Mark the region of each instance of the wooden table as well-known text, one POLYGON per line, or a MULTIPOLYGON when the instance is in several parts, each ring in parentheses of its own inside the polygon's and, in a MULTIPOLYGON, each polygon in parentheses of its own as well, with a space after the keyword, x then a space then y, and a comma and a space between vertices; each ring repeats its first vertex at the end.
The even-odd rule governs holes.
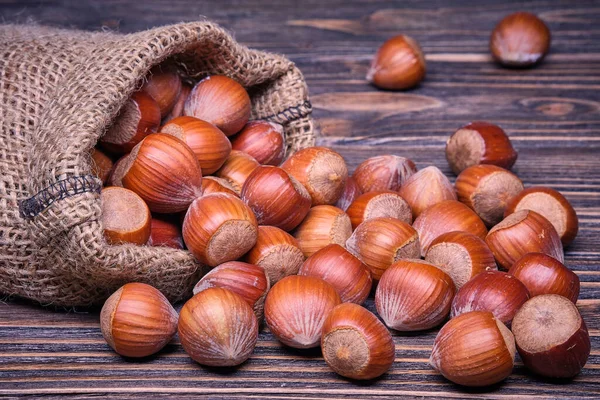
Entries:
POLYGON ((589 327, 593 349, 585 370, 570 383, 543 380, 530 375, 519 361, 506 382, 486 389, 466 389, 453 385, 434 372, 427 362, 436 331, 417 334, 394 334, 398 357, 391 371, 375 382, 357 383, 339 377, 328 369, 317 351, 296 351, 281 347, 269 333, 261 333, 254 356, 239 369, 219 371, 202 367, 188 359, 177 339, 158 355, 142 362, 123 359, 110 350, 100 335, 97 311, 53 311, 15 300, 0 305, 0 395, 63 398, 68 394, 80 399, 99 396, 183 398, 197 394, 213 397, 339 398, 372 397, 453 397, 520 398, 530 397, 600 397, 600 239, 600 1, 536 1, 525 7, 505 1, 407 1, 403 2, 334 0, 280 1, 268 6, 261 1, 163 1, 49 1, 7 0, 0 2, 0 16, 7 22, 26 22, 32 19, 39 23, 94 30, 104 26, 126 32, 207 16, 235 33, 236 38, 249 46, 288 55, 302 69, 309 83, 315 116, 321 127, 321 143, 342 152, 352 169, 365 157, 388 153, 411 157, 420 168, 433 164, 452 176, 444 157, 444 141, 456 128, 472 120, 488 120, 504 126, 520 154, 514 170, 527 185, 547 185, 562 191, 574 205, 580 218, 580 235, 566 251, 566 264, 578 274, 583 284, 578 305, 589 327), (490 31, 503 15, 522 9, 535 12, 549 24, 553 37, 551 53, 542 65, 530 70, 506 70, 492 63, 487 49, 490 31), (363 80, 374 50, 387 38, 401 32, 417 38, 427 55, 428 69, 426 81, 418 88, 407 92, 379 92, 363 80))

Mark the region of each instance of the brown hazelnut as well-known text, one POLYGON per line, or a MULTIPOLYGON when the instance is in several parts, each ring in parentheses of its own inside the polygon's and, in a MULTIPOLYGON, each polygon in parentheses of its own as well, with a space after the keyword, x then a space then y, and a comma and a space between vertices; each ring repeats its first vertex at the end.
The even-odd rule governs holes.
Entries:
POLYGON ((346 184, 343 191, 341 196, 336 203, 335 206, 345 211, 346 211, 350 205, 356 198, 362 194, 362 192, 353 177, 349 176, 347 179, 346 184))
POLYGON ((311 208, 305 218, 295 230, 294 235, 305 256, 309 257, 319 250, 330 244, 338 244, 344 246, 347 240, 352 234, 352 227, 350 219, 346 213, 340 209, 336 207, 328 205, 320 205, 311 208))
POLYGON ((92 174, 99 178, 103 184, 106 184, 109 178, 112 171, 113 165, 112 159, 99 149, 93 148, 90 151, 91 158, 92 174))
POLYGON ((252 121, 247 124, 240 133, 233 138, 231 144, 233 149, 245 152, 255 158, 260 164, 278 166, 282 161, 285 155, 286 147, 283 128, 280 124, 264 121, 252 121))
POLYGON ((153 215, 151 222, 151 230, 148 245, 153 246, 160 246, 178 249, 183 249, 184 247, 180 224, 175 221, 174 219, 164 215, 153 215))
POLYGON ((421 49, 416 41, 410 37, 403 35, 399 35, 387 40, 378 50, 367 74, 366 80, 380 88, 394 90, 411 88, 419 84, 425 78, 426 65, 424 56, 421 49))
POLYGON ((146 82, 141 90, 151 96, 158 104, 160 111, 161 117, 166 117, 175 105, 181 92, 182 85, 181 80, 175 72, 164 70, 159 67, 155 67, 150 72, 146 82))
POLYGON ((390 191, 374 191, 360 195, 348 208, 347 213, 350 218, 353 228, 355 228, 363 222, 367 220, 382 217, 389 217, 398 219, 409 224, 412 222, 412 213, 409 205, 398 193, 390 191))
POLYGON ((243 152, 235 150, 232 150, 220 169, 214 174, 218 177, 227 181, 234 188, 238 195, 240 195, 243 185, 248 177, 260 164, 251 156, 243 152))
POLYGON ((414 218, 418 217, 424 210, 433 205, 446 200, 457 200, 457 196, 455 192, 454 188, 448 178, 435 166, 429 166, 415 173, 406 180, 400 189, 399 193, 406 201, 410 205, 412 212, 414 218))
POLYGON ((102 211, 102 224, 104 228, 104 236, 108 242, 112 244, 131 243, 141 245, 146 244, 150 236, 151 230, 151 215, 148 207, 141 197, 132 191, 121 187, 108 187, 103 189, 101 193, 102 211))
POLYGON ((415 164, 408 158, 392 155, 383 155, 370 158, 362 162, 356 169, 352 176, 363 193, 388 190, 397 192, 407 179, 417 171, 415 164))

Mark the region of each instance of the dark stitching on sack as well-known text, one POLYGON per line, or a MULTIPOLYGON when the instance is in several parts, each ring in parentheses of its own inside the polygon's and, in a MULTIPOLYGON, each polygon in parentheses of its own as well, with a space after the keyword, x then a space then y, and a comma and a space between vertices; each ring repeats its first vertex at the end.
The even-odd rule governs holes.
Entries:
POLYGON ((305 100, 301 105, 295 106, 290 107, 276 114, 266 117, 266 119, 271 120, 276 120, 282 122, 289 122, 292 120, 307 116, 312 113, 312 106, 309 100, 305 100))
POLYGON ((72 176, 57 182, 39 192, 35 195, 19 203, 19 210, 22 218, 31 219, 39 214, 55 202, 69 197, 84 193, 91 192, 101 193, 102 185, 96 177, 91 175, 84 176, 72 176))

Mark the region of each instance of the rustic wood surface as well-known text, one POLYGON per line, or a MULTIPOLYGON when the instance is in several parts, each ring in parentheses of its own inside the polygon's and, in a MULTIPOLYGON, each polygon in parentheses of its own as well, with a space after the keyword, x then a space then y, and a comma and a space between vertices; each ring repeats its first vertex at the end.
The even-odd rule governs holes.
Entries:
POLYGON ((566 252, 566 264, 578 274, 583 284, 578 306, 590 329, 592 352, 585 370, 570 382, 543 380, 530 375, 518 359, 513 374, 503 383, 484 389, 465 389, 452 384, 433 371, 427 363, 436 330, 419 334, 394 334, 398 357, 391 371, 375 382, 357 383, 339 377, 328 369, 317 350, 296 351, 281 347, 268 331, 261 333, 256 351, 250 360, 238 369, 217 370, 201 367, 186 356, 177 338, 156 356, 140 361, 126 360, 113 353, 101 338, 97 311, 54 311, 13 299, 0 306, 0 396, 24 396, 52 398, 131 397, 168 397, 185 398, 197 395, 234 398, 283 398, 428 397, 451 398, 600 397, 600 1, 534 1, 523 3, 504 1, 324 1, 320 0, 264 2, 235 0, 53 1, 0 0, 0 15, 5 22, 31 22, 92 30, 107 28, 127 32, 206 17, 234 32, 237 39, 248 46, 286 54, 302 69, 308 82, 322 135, 320 143, 342 152, 353 169, 363 158, 388 152, 411 157, 420 168, 433 163, 451 176, 443 154, 445 140, 457 127, 472 120, 489 120, 505 127, 520 155, 514 170, 527 185, 548 185, 561 191, 573 202, 580 219, 580 234, 566 252), (487 51, 490 31, 501 17, 516 10, 534 11, 548 23, 553 35, 551 53, 541 66, 528 70, 507 70, 494 65, 487 51), (381 92, 366 84, 364 77, 372 55, 382 40, 401 32, 419 40, 428 58, 427 80, 418 88, 407 92, 381 92))

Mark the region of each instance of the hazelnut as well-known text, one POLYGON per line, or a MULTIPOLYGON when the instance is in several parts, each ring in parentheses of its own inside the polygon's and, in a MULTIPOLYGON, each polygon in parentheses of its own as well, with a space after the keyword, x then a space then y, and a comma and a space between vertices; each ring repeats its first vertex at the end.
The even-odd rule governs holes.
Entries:
POLYGON ((518 154, 514 149, 509 138, 504 131, 496 125, 486 122, 478 121, 467 124, 458 130, 448 139, 446 147, 446 158, 453 172, 457 175, 465 169, 473 165, 486 164, 492 164, 507 169, 511 169, 517 159, 518 154))
POLYGON ((463 170, 458 176, 455 183, 459 201, 465 204, 470 208, 474 210, 487 226, 493 226, 501 221, 508 203, 523 190, 523 185, 520 179, 512 173, 500 167, 493 165, 474 165, 463 170))
POLYGON ((555 294, 563 296, 576 303, 580 292, 580 281, 578 276, 563 264, 554 258, 541 253, 527 253, 516 261, 509 270, 509 274, 513 275, 518 279, 526 286, 532 297, 544 294, 555 294))
POLYGON ((125 167, 128 166, 127 160, 129 155, 130 154, 126 154, 119 158, 114 164, 107 181, 105 186, 114 186, 123 187, 122 178, 125 172, 125 167))
POLYGON ((458 290, 452 304, 451 317, 455 317, 470 311, 488 311, 493 313, 495 318, 510 326, 513 317, 520 308, 530 297, 528 290, 523 283, 513 276, 501 271, 486 271, 479 274, 469 281, 458 290))
POLYGON ((202 194, 206 195, 214 193, 227 193, 239 197, 237 192, 235 189, 227 180, 220 178, 212 176, 205 176, 202 180, 202 194))
POLYGON ((264 121, 252 121, 247 124, 240 133, 233 138, 231 143, 233 149, 245 152, 255 158, 260 164, 278 166, 282 161, 285 155, 286 147, 283 128, 280 124, 264 121))
POLYGON ((457 200, 457 196, 455 192, 454 188, 448 178, 435 166, 429 166, 415 173, 406 180, 400 189, 399 193, 411 207, 412 213, 415 218, 419 216, 424 210, 433 205, 446 200, 457 200))
POLYGON ((485 240, 493 254, 499 266, 507 270, 511 268, 515 261, 527 253, 538 252, 549 255, 563 263, 564 257, 562 244, 558 235, 552 224, 545 218, 536 212, 529 210, 522 210, 511 214, 498 224, 491 229, 485 240))
POLYGON ((248 177, 242 189, 241 198, 252 210, 255 214, 259 224, 276 226, 286 231, 290 231, 298 226, 309 212, 311 202, 309 193, 296 179, 281 168, 272 166, 258 166, 248 177))
POLYGON ((128 283, 121 287, 108 298, 102 308, 100 315, 100 324, 103 337, 113 350, 124 357, 145 357, 160 351, 171 339, 177 330, 177 324, 178 318, 177 313, 162 293, 150 285, 139 283, 128 283))
POLYGON ((349 378, 363 380, 376 378, 390 369, 395 359, 395 347, 393 339, 389 332, 376 316, 361 306, 349 303, 345 303, 335 307, 328 316, 323 326, 321 342, 323 356, 327 364, 338 374, 349 378))
POLYGON ((110 153, 121 155, 132 151, 134 147, 148 135, 157 131, 161 121, 159 105, 147 94, 143 92, 136 92, 127 100, 114 121, 105 134, 100 139, 101 146, 110 153))
POLYGON ((284 277, 291 275, 296 275, 305 258, 295 238, 288 233, 276 227, 270 226, 259 226, 257 240, 255 246, 249 251, 245 257, 245 261, 263 267, 268 275, 271 285, 273 285, 284 277))
POLYGON ((111 173, 113 166, 113 160, 100 150, 95 148, 90 149, 91 160, 92 174, 102 181, 103 184, 106 184, 111 173))
POLYGON ((183 112, 185 103, 192 89, 192 87, 186 84, 182 83, 181 90, 179 95, 173 107, 169 113, 163 119, 163 123, 169 122, 171 120, 178 117, 183 116, 183 112))
POLYGON ((201 195, 201 170, 196 157, 192 150, 182 141, 172 136, 158 133, 149 135, 133 149, 123 165, 123 176, 121 180, 124 187, 137 193, 148 205, 151 211, 162 213, 172 213, 185 210, 194 199, 201 195))
POLYGON ((409 225, 397 219, 384 217, 368 220, 359 225, 348 240, 346 244, 346 249, 366 264, 371 273, 373 280, 378 281, 386 269, 395 262, 401 259, 412 258, 418 258, 420 254, 419 239, 416 231, 409 225))
POLYGON ((386 41, 378 50, 365 79, 381 89, 389 89, 394 90, 411 88, 419 84, 425 78, 426 65, 424 56, 421 49, 416 41, 410 37, 403 35, 398 35, 386 41))
POLYGON ((296 348, 307 348, 318 347, 320 343, 322 328, 326 318, 335 306, 341 303, 340 298, 333 286, 323 280, 314 277, 297 275, 283 278, 273 286, 267 295, 265 303, 265 320, 272 334, 285 345, 296 348))
POLYGON ((348 175, 347 167, 344 159, 340 154, 330 149, 323 147, 309 147, 300 150, 290 156, 281 166, 281 167, 302 184, 308 191, 311 197, 313 206, 326 204, 331 205, 336 203, 343 193, 348 175))
POLYGON ((366 300, 370 292, 372 284, 371 274, 365 264, 341 246, 337 244, 330 244, 311 255, 302 265, 297 275, 317 277, 331 284, 336 290, 340 296, 342 302, 350 302, 361 304, 366 300))
POLYGON ((346 184, 343 191, 341 196, 336 203, 335 206, 345 211, 346 211, 350 205, 356 198, 362 194, 362 192, 353 177, 349 176, 347 179, 346 184))
POLYGON ((307 215, 294 232, 294 236, 305 256, 309 257, 319 250, 330 244, 336 244, 344 246, 347 240, 352 234, 352 227, 350 219, 346 213, 340 209, 336 207, 328 205, 321 205, 311 208, 307 215))
POLYGON ((254 158, 247 154, 236 150, 232 150, 220 169, 214 174, 218 177, 227 181, 234 188, 238 195, 239 195, 246 180, 251 173, 260 165, 254 158))
POLYGON ((159 67, 155 67, 150 72, 146 82, 143 86, 141 90, 152 97, 158 104, 160 111, 161 117, 166 117, 175 105, 181 93, 182 85, 180 78, 175 72, 163 70, 159 67))
POLYGON ((159 216, 152 216, 150 232, 150 237, 148 243, 151 246, 158 246, 169 247, 177 249, 184 249, 182 234, 180 225, 171 218, 163 215, 159 216))
POLYGON ((193 117, 183 116, 174 119, 165 124, 161 129, 161 133, 172 135, 178 138, 184 142, 192 149, 198 160, 203 174, 208 175, 217 171, 223 164, 231 152, 231 144, 223 132, 213 125, 209 123, 193 117))
POLYGON ((352 176, 363 193, 388 190, 393 191, 398 191, 404 182, 413 174, 417 171, 415 164, 408 158, 392 155, 383 155, 369 158, 361 163, 356 169, 352 176))
POLYGON ((559 235, 564 246, 568 246, 575 238, 578 232, 578 218, 576 213, 569 201, 561 194, 557 191, 546 187, 531 187, 522 191, 510 201, 505 211, 505 217, 517 211, 527 209, 534 211, 541 215, 551 222, 559 235))
POLYGON ((525 366, 533 372, 546 377, 557 378, 571 378, 578 374, 583 368, 590 354, 591 346, 589 335, 586 325, 577 308, 568 298, 554 294, 546 294, 533 297, 523 305, 513 320, 512 330, 514 334, 518 351, 525 366))
POLYGON ((504 17, 493 30, 490 40, 490 49, 493 56, 501 65, 512 67, 526 67, 531 66, 540 62, 548 52, 550 46, 551 36, 550 31, 544 22, 535 15, 527 12, 517 12, 504 17))
POLYGON ((265 298, 270 288, 269 280, 265 271, 262 267, 252 264, 236 261, 230 261, 219 265, 208 272, 195 286, 192 291, 194 295, 204 290, 214 287, 218 287, 230 290, 243 298, 253 309, 258 321, 262 321, 263 315, 265 298))
POLYGON ((360 195, 348 208, 347 212, 352 224, 352 227, 355 228, 363 222, 367 220, 382 217, 389 217, 398 219, 409 224, 412 222, 412 213, 409 205, 398 193, 390 191, 374 191, 360 195))
POLYGON ((251 113, 251 101, 245 89, 238 83, 232 79, 224 76, 209 76, 196 84, 187 99, 184 108, 184 115, 195 117, 208 122, 216 126, 227 136, 231 136, 240 131, 248 121, 251 113))
POLYGON ((429 363, 447 379, 460 385, 478 387, 490 385, 500 382, 511 374, 514 364, 514 359, 516 352, 514 337, 510 330, 490 312, 482 311, 471 311, 452 319, 442 327, 435 339, 429 363))
POLYGON ((431 244, 436 238, 445 233, 456 231, 462 231, 470 233, 484 240, 488 231, 478 215, 469 208, 460 202, 452 200, 447 200, 436 204, 423 211, 415 220, 412 227, 418 232, 421 249, 421 254, 425 255, 431 244))
POLYGON ((382 275, 376 290, 375 301, 377 311, 388 327, 401 331, 413 331, 430 329, 442 323, 450 311, 451 303, 455 293, 455 287, 451 277, 438 268, 426 262, 415 259, 413 260, 400 260, 390 266, 382 275))
POLYGON ((183 348, 190 357, 200 364, 210 366, 236 366, 246 361, 254 350, 258 337, 258 323, 250 305, 240 296, 227 289, 213 287, 200 292, 187 301, 181 309, 178 327, 178 332, 183 348))
POLYGON ((149 239, 151 231, 151 215, 148 207, 141 197, 132 191, 121 187, 108 187, 103 189, 101 193, 102 211, 102 224, 104 228, 104 236, 110 244, 130 243, 141 245, 145 244, 149 239))
POLYGON ((235 196, 223 193, 215 193, 198 198, 192 202, 185 216, 183 224, 183 238, 186 246, 199 261, 210 266, 215 266, 225 262, 238 259, 255 245, 257 238, 257 224, 256 219, 250 208, 235 196))
POLYGON ((459 289, 472 278, 482 272, 487 271, 497 270, 497 268, 493 254, 485 242, 480 238, 467 232, 454 231, 445 233, 437 237, 431 244, 425 255, 425 260, 439 268, 448 274, 452 279, 457 289, 459 289))

